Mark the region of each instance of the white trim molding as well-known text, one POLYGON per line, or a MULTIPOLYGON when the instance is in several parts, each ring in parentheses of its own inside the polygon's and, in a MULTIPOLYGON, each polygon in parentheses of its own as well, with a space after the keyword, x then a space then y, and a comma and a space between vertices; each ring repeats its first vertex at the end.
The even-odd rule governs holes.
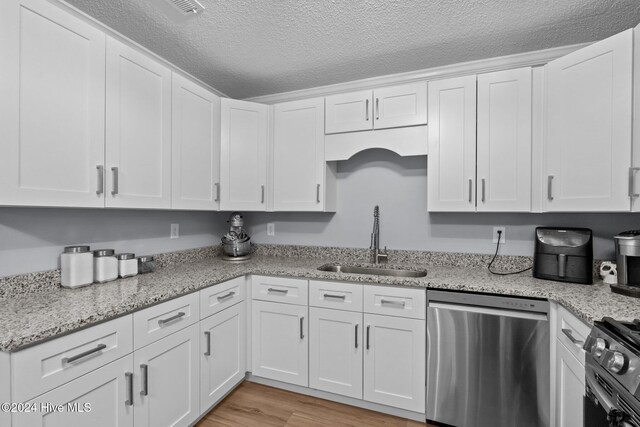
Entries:
POLYGON ((306 89, 248 98, 245 100, 266 104, 270 104, 331 95, 348 92, 416 82, 434 80, 473 74, 484 73, 529 66, 540 66, 592 43, 583 43, 499 57, 477 60, 408 72, 369 78, 360 80, 306 89))

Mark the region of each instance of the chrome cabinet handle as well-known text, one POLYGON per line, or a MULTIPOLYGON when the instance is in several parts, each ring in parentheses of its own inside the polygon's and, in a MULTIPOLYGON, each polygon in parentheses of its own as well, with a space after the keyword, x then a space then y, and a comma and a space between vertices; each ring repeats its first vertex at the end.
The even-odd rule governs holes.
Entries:
POLYGON ((473 188, 472 190, 473 184, 473 180, 471 179, 469 179, 469 195, 468 200, 470 204, 472 201, 472 194, 473 188))
POLYGON ((218 296, 217 299, 218 301, 222 301, 232 297, 236 294, 234 293, 236 292, 232 291, 227 294, 222 296, 218 296))
POLYGON ((320 203, 320 184, 317 184, 316 192, 317 198, 317 203, 320 203))
POLYGON ((377 97, 375 102, 376 114, 376 120, 379 120, 379 100, 377 97))
POLYGON ((117 195, 119 191, 119 184, 118 171, 118 167, 113 167, 111 168, 113 175, 113 185, 111 193, 113 197, 114 196, 117 195))
POLYGON ((96 166, 97 172, 97 186, 96 195, 100 195, 104 193, 104 166, 102 165, 98 165, 96 166))
POLYGON ((204 353, 205 356, 210 356, 211 354, 211 335, 210 331, 206 331, 204 332, 206 339, 206 343, 207 343, 206 347, 206 351, 204 353))
POLYGON ((263 185, 261 185, 261 203, 264 203, 265 201, 265 186, 263 185))
POLYGON ((629 170, 629 197, 631 198, 635 198, 640 197, 640 193, 635 193, 635 183, 634 181, 636 172, 640 170, 640 167, 630 167, 629 170))
POLYGON ((406 302, 404 301, 397 301, 381 299, 380 304, 383 305, 385 304, 390 305, 401 306, 403 309, 405 306, 406 302))
POLYGON ((300 320, 300 338, 301 340, 305 338, 304 333, 304 317, 301 317, 300 320))
POLYGON ((553 175, 549 175, 548 177, 547 188, 547 197, 549 201, 553 201, 554 199, 552 195, 552 185, 554 177, 553 175))
POLYGON ((268 288, 267 292, 270 293, 280 293, 284 295, 285 295, 288 293, 288 289, 284 289, 268 288))
POLYGON ((180 319, 186 315, 186 313, 182 312, 177 313, 177 314, 166 319, 160 319, 158 320, 158 324, 161 326, 167 323, 180 319))
POLYGON ((125 405, 128 406, 132 406, 133 404, 133 373, 130 372, 126 372, 125 375, 126 386, 127 392, 127 398, 125 401, 125 405))
POLYGON ((482 178, 481 182, 482 198, 482 202, 485 203, 485 178, 482 178))
POLYGON ((220 184, 217 182, 213 184, 216 188, 216 196, 214 200, 215 202, 219 202, 220 200, 220 184))
POLYGON ((366 328, 366 349, 369 350, 370 348, 370 326, 369 324, 366 328))
POLYGON ((583 343, 583 341, 576 339, 572 334, 572 330, 570 329, 562 329, 562 331, 569 339, 573 344, 578 345, 582 345, 583 343))
POLYGON ((366 121, 369 121, 369 99, 367 99, 366 102, 365 110, 366 114, 366 121))
POLYGON ((355 324, 355 347, 357 350, 358 346, 358 331, 359 325, 357 324, 355 324))
POLYGON ((140 394, 142 396, 147 396, 148 394, 148 365, 146 364, 142 364, 140 365, 141 371, 141 375, 142 377, 141 382, 142 384, 140 394))
POLYGON ((333 298, 340 299, 344 301, 346 299, 346 295, 340 295, 330 294, 324 293, 323 296, 325 298, 333 298))
POLYGON ((62 363, 72 363, 87 356, 98 352, 108 347, 104 344, 99 344, 94 348, 83 352, 71 357, 66 357, 62 359, 62 363))

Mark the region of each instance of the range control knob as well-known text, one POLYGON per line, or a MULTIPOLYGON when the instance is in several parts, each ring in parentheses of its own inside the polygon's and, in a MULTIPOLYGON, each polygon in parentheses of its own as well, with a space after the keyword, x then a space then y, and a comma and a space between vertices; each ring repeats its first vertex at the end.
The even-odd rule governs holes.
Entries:
POLYGON ((597 338, 594 344, 592 345, 591 352, 594 356, 598 357, 602 356, 602 355, 608 346, 607 342, 602 338, 597 338))
POLYGON ((621 353, 615 350, 607 362, 607 368, 612 372, 618 374, 622 373, 623 369, 625 368, 626 362, 626 357, 621 353))

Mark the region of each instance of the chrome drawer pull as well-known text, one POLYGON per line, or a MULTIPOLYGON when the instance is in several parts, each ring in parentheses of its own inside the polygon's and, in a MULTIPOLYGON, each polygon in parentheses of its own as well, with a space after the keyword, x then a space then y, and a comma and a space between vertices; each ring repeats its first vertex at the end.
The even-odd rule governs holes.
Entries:
POLYGON ((204 332, 206 339, 206 344, 207 342, 206 350, 204 354, 206 356, 210 356, 211 354, 211 333, 210 331, 206 331, 204 332))
POLYGON ((113 167, 111 168, 113 175, 113 183, 112 190, 111 192, 112 196, 116 196, 118 194, 119 190, 118 168, 119 167, 113 167))
POLYGON ((166 319, 162 319, 158 320, 158 324, 161 326, 167 323, 180 319, 186 315, 186 313, 182 312, 180 312, 175 315, 166 319))
POLYGON ((569 339, 573 344, 578 345, 582 345, 583 343, 583 341, 577 339, 573 336, 572 331, 571 329, 562 329, 562 331, 569 339))
POLYGON ((366 328, 366 349, 369 350, 370 348, 370 326, 369 324, 366 328))
POLYGON ((96 170, 97 168, 97 187, 96 194, 99 195, 103 194, 104 190, 104 166, 102 165, 97 165, 96 170))
POLYGON ((133 404, 133 374, 130 372, 126 372, 125 375, 126 386, 127 392, 127 400, 125 400, 125 405, 128 406, 132 406, 133 404))
POLYGON ((365 109, 366 117, 366 121, 369 121, 369 99, 366 100, 365 109))
POLYGON ((640 194, 635 192, 635 189, 634 180, 636 172, 640 170, 640 167, 630 167, 629 170, 629 197, 631 198, 635 198, 640 197, 640 194))
POLYGON ((282 289, 268 288, 268 293, 279 293, 285 295, 289 292, 288 291, 287 289, 284 290, 282 289))
POLYGON ((346 299, 346 295, 337 295, 324 293, 326 294, 323 295, 325 299, 327 298, 331 298, 340 299, 344 301, 346 299))
POLYGON ((547 197, 549 201, 553 201, 554 199, 553 195, 552 194, 552 188, 554 176, 553 175, 549 175, 548 177, 547 184, 547 197))
POLYGON ((227 294, 222 296, 218 296, 217 299, 218 301, 222 301, 232 297, 236 294, 234 293, 236 292, 232 291, 227 294))
POLYGON ((320 184, 317 184, 316 191, 316 195, 317 203, 319 203, 321 202, 320 197, 320 184))
POLYGON ((214 202, 219 202, 220 200, 220 185, 217 181, 214 185, 216 189, 216 196, 214 200, 214 202))
POLYGON ((473 199, 472 200, 473 186, 473 180, 471 179, 468 180, 469 185, 468 192, 469 194, 468 199, 469 203, 471 203, 473 199))
POLYGON ((62 359, 63 364, 64 363, 72 363, 82 358, 100 351, 108 347, 104 344, 98 344, 95 348, 86 351, 71 357, 66 357, 62 359))
POLYGON ((142 364, 140 365, 142 376, 142 388, 140 392, 141 397, 142 396, 147 396, 148 394, 148 365, 146 364, 142 364))
POLYGON ((403 309, 405 306, 405 301, 397 301, 381 299, 380 304, 383 305, 385 304, 390 305, 401 306, 403 309))
POLYGON ((358 329, 359 325, 357 324, 355 324, 355 347, 357 350, 358 346, 358 329))
POLYGON ((300 338, 301 340, 304 339, 304 317, 301 317, 300 320, 300 338))

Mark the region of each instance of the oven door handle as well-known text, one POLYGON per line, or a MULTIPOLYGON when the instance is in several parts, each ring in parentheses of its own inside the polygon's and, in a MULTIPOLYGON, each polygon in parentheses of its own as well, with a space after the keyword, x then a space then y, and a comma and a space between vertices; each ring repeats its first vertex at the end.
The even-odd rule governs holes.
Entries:
POLYGON ((595 373, 592 367, 587 365, 585 368, 585 379, 586 383, 589 387, 593 396, 603 408, 608 415, 613 409, 618 409, 616 407, 607 393, 599 384, 595 377, 595 373))

